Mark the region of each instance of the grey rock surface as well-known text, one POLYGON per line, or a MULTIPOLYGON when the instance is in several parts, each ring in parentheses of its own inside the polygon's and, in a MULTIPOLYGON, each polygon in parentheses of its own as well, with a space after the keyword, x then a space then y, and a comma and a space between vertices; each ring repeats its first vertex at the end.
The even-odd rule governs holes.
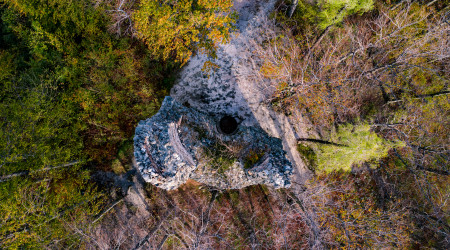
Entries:
POLYGON ((186 107, 175 101, 170 97, 166 97, 159 112, 149 119, 140 122, 136 129, 134 140, 136 164, 144 180, 154 185, 169 190, 174 189, 191 179, 218 189, 239 189, 250 185, 263 184, 277 188, 290 187, 289 177, 292 173, 291 163, 286 159, 281 140, 270 136, 258 126, 246 126, 240 123, 235 132, 229 134, 223 133, 218 125, 218 118, 211 116, 194 108, 186 107))
POLYGON ((292 182, 302 184, 312 176, 312 172, 308 169, 297 149, 297 139, 310 137, 310 123, 299 111, 289 116, 275 111, 267 101, 276 90, 277 83, 262 76, 260 72, 260 67, 264 62, 259 58, 254 56, 254 44, 261 44, 266 38, 265 33, 269 30, 267 25, 274 26, 268 18, 278 0, 234 0, 233 8, 237 11, 239 18, 237 22, 238 31, 233 35, 228 43, 218 45, 216 53, 218 58, 211 58, 204 54, 200 53, 192 57, 182 70, 175 85, 171 90, 170 96, 181 103, 188 103, 193 107, 215 118, 228 114, 238 118, 240 123, 246 126, 256 126, 261 128, 271 136, 282 139, 283 148, 287 153, 287 158, 293 165, 293 174, 291 178, 292 182), (220 67, 215 70, 207 73, 202 71, 203 64, 209 60, 220 67))

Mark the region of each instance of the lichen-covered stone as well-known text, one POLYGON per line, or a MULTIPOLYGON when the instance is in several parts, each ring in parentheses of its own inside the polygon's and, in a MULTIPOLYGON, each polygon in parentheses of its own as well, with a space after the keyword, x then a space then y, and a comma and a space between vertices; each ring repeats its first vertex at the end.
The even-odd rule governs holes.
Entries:
POLYGON ((286 187, 290 185, 289 177, 292 172, 292 166, 285 156, 280 139, 269 137, 260 127, 248 127, 240 125, 235 133, 229 135, 219 132, 216 119, 197 110, 183 106, 170 97, 166 97, 159 112, 151 118, 140 122, 136 129, 136 133, 134 138, 135 154, 137 165, 144 179, 156 186, 170 190, 176 188, 190 179, 200 182, 219 189, 237 189, 256 184, 264 184, 278 188, 286 187))

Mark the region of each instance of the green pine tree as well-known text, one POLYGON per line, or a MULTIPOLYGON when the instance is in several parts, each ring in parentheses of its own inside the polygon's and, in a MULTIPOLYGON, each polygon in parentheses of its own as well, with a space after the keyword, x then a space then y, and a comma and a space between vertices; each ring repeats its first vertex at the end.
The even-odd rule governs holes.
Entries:
POLYGON ((319 0, 318 3, 320 9, 319 14, 319 26, 322 30, 329 26, 340 23, 347 16, 354 14, 361 14, 370 10, 373 8, 373 0, 319 0))
POLYGON ((310 150, 305 150, 306 146, 298 147, 301 151, 307 158, 312 160, 311 164, 315 165, 317 170, 326 172, 342 170, 345 171, 350 171, 353 166, 368 162, 375 161, 384 157, 386 157, 389 150, 395 147, 401 147, 405 144, 401 142, 391 142, 380 137, 374 132, 370 130, 370 126, 367 124, 362 124, 354 125, 348 124, 339 126, 337 133, 331 133, 330 141, 334 143, 324 144, 325 143, 311 145, 314 149, 314 153, 310 150), (305 155, 306 151, 309 155, 305 155))

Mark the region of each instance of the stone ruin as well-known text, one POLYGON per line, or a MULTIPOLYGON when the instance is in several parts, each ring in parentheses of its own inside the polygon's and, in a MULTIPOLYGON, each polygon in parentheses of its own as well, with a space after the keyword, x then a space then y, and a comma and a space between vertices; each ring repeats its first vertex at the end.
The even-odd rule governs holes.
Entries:
POLYGON ((235 117, 228 115, 224 115, 219 118, 214 118, 193 108, 181 105, 170 97, 165 97, 159 112, 149 119, 140 122, 136 129, 134 140, 134 154, 138 168, 144 180, 158 187, 169 190, 175 189, 190 179, 207 185, 217 189, 239 189, 250 185, 263 184, 277 188, 283 188, 291 186, 289 178, 292 172, 291 163, 286 159, 281 140, 270 136, 259 127, 248 127, 241 125, 235 117))

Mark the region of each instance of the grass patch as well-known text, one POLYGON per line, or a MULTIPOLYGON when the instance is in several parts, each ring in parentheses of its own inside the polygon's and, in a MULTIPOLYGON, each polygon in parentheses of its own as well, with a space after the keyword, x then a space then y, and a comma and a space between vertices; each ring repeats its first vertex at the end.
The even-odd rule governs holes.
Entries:
POLYGON ((229 170, 235 161, 235 159, 230 158, 222 156, 220 156, 215 158, 210 162, 210 166, 214 169, 218 169, 217 170, 218 173, 223 175, 227 170, 229 170))
POLYGON ((212 169, 217 170, 217 172, 221 175, 225 177, 224 173, 231 168, 234 163, 237 159, 237 158, 232 155, 227 149, 225 146, 219 143, 215 143, 212 147, 204 149, 204 157, 208 159, 208 166, 212 169))

